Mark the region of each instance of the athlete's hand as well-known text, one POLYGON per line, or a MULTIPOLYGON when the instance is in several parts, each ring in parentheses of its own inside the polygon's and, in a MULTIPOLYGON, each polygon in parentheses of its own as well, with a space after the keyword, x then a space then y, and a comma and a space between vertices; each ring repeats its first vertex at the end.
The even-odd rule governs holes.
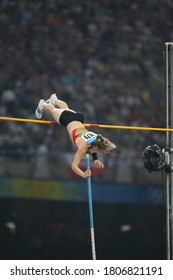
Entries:
POLYGON ((94 161, 94 165, 95 164, 97 168, 102 169, 104 168, 104 164, 100 161, 98 159, 94 161))
POLYGON ((86 177, 91 176, 91 170, 86 170, 85 173, 85 178, 88 178, 86 177))

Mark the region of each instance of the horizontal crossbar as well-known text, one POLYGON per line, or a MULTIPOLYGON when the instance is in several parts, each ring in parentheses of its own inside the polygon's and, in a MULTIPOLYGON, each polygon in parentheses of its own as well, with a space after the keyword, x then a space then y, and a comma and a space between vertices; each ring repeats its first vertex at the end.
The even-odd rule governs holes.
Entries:
MULTIPOLYGON (((173 132, 173 128, 165 128, 151 127, 147 127, 129 126, 123 126, 113 125, 95 124, 84 124, 84 126, 89 127, 101 128, 114 129, 119 129, 134 130, 151 131, 158 131, 167 132, 165 131, 173 132)), ((0 121, 8 121, 25 122, 32 123, 49 124, 56 124, 58 123, 54 121, 42 120, 30 119, 20 118, 4 117, 0 117, 0 121)))

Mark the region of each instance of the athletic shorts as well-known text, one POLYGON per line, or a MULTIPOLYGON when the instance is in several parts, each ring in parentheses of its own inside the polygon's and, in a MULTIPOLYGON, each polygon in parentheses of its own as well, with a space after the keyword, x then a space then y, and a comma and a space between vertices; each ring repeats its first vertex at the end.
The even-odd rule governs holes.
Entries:
POLYGON ((61 125, 65 127, 70 123, 73 121, 78 121, 82 123, 84 123, 84 118, 83 114, 79 112, 75 112, 67 110, 64 110, 61 115, 59 121, 61 125))

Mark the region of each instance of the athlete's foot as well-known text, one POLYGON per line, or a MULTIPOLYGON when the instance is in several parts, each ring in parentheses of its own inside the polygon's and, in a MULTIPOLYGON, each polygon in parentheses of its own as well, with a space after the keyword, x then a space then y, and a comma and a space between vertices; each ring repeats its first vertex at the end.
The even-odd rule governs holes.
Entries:
POLYGON ((45 100, 41 99, 38 104, 37 108, 35 112, 36 117, 39 119, 41 119, 42 116, 44 112, 43 104, 45 103, 45 100))
POLYGON ((55 106, 56 104, 55 103, 58 98, 57 98, 56 94, 52 94, 48 100, 46 100, 46 103, 49 103, 55 106))

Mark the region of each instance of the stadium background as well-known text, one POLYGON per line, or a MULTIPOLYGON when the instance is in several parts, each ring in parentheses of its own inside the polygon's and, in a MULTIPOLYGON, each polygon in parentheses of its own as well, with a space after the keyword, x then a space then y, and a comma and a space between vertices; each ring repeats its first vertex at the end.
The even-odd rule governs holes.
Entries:
MULTIPOLYGON (((70 0, 15 1, 1 0, 0 9, 0 116, 34 118, 35 109, 40 98, 47 99, 50 93, 56 92, 58 96, 69 103, 70 107, 85 113, 85 123, 94 123, 137 126, 165 127, 165 90, 164 43, 172 40, 172 26, 173 4, 170 0, 137 1, 119 0, 82 1, 70 0)), ((86 182, 71 172, 70 166, 74 151, 64 128, 57 125, 49 125, 0 121, 0 259, 91 259, 91 252, 86 182)), ((161 173, 149 173, 144 169, 141 159, 142 152, 146 146, 156 143, 163 149, 165 142, 165 134, 161 132, 96 129, 93 130, 107 135, 119 147, 116 151, 107 156, 101 158, 105 165, 105 171, 99 172, 92 167, 93 206, 97 255, 98 259, 166 259, 165 175, 161 173)), ((44 114, 44 119, 51 119, 49 115, 44 114)), ((85 167, 85 158, 80 166, 85 167)))

